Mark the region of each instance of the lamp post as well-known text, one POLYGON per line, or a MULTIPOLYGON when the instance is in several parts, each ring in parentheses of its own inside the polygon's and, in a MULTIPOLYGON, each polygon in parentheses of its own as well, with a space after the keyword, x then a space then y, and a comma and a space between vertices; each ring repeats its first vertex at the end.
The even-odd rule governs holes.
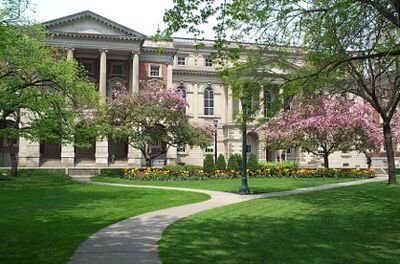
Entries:
POLYGON ((218 156, 217 151, 217 132, 218 124, 218 120, 215 120, 213 121, 215 130, 214 137, 214 162, 216 165, 217 161, 217 157, 218 159, 217 154, 218 156))
POLYGON ((241 98, 242 110, 242 173, 241 171, 242 178, 241 185, 239 191, 240 194, 250 194, 250 190, 248 186, 247 175, 247 129, 248 109, 246 100, 245 96, 241 98))

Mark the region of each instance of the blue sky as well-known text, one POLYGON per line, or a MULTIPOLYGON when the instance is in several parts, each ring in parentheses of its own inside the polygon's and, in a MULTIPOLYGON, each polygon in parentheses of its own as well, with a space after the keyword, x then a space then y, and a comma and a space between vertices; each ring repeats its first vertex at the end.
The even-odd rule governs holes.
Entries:
MULTIPOLYGON (((147 35, 154 35, 159 24, 162 30, 164 25, 162 21, 163 15, 165 10, 173 6, 173 0, 103 0, 32 0, 32 5, 35 12, 32 17, 39 22, 42 22, 61 17, 86 10, 90 10, 132 29, 147 35)), ((186 36, 182 33, 178 33, 177 36, 186 36)))

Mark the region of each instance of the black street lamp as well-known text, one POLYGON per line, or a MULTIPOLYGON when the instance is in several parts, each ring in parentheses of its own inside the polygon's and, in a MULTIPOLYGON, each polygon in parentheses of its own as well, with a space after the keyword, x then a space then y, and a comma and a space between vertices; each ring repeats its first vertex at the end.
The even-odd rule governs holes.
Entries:
POLYGON ((250 190, 248 186, 247 173, 247 130, 248 108, 245 96, 241 98, 242 110, 242 161, 242 173, 241 171, 242 178, 241 185, 239 191, 240 194, 251 194, 250 190))
POLYGON ((218 124, 218 120, 215 120, 213 121, 215 130, 214 137, 214 162, 216 165, 217 161, 217 134, 218 124))

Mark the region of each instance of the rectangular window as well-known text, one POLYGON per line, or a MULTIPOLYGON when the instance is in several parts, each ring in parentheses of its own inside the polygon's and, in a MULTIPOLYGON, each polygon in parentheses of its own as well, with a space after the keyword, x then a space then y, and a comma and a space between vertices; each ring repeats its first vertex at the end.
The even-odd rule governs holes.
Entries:
POLYGON ((94 64, 89 62, 82 62, 82 64, 84 67, 88 74, 88 75, 93 76, 94 74, 94 64))
POLYGON ((185 153, 186 151, 186 150, 185 146, 179 146, 181 147, 177 147, 177 152, 180 153, 185 153))
POLYGON ((247 145, 246 147, 246 151, 247 153, 251 153, 252 149, 251 150, 251 145, 247 145))
POLYGON ((214 150, 213 146, 210 146, 206 148, 205 151, 207 153, 213 153, 214 151, 214 150))
POLYGON ((160 65, 150 65, 150 76, 159 77, 161 76, 160 71, 160 65))
POLYGON ((123 74, 123 65, 120 63, 112 63, 111 66, 111 75, 116 76, 122 76, 123 74))
POLYGON ((213 65, 212 57, 211 56, 207 56, 205 59, 205 66, 208 67, 212 67, 213 65))
POLYGON ((180 56, 178 56, 177 59, 177 65, 184 66, 186 65, 186 57, 180 56))

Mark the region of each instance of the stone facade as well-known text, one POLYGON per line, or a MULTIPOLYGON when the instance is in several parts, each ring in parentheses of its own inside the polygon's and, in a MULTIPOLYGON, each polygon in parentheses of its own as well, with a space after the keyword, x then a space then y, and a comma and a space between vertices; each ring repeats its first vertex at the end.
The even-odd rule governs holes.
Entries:
MULTIPOLYGON (((67 49, 67 58, 77 60, 85 66, 91 79, 96 85, 101 95, 101 101, 104 102, 111 97, 111 92, 117 82, 122 83, 129 92, 137 92, 142 81, 163 87, 184 89, 188 105, 186 113, 192 123, 213 123, 218 120, 217 139, 218 154, 222 153, 226 158, 233 153, 241 153, 242 134, 235 124, 233 115, 240 107, 240 102, 232 97, 230 89, 224 85, 210 57, 213 50, 211 41, 201 49, 196 49, 196 40, 180 38, 176 38, 168 42, 153 42, 144 35, 89 11, 79 13, 43 23, 53 36, 46 41, 46 45, 67 49)), ((30 142, 20 138, 19 145, 19 160, 20 166, 70 167, 75 166, 95 167, 109 166, 108 162, 111 155, 116 156, 116 163, 110 166, 143 166, 144 160, 141 153, 124 142, 110 142, 94 138, 90 149, 78 149, 71 145, 58 146, 48 142, 30 142)), ((265 150, 265 139, 254 130, 254 125, 249 124, 248 133, 248 151, 256 154, 260 160, 275 161, 283 156, 289 160, 296 160, 305 166, 321 166, 321 160, 317 157, 302 152, 293 148, 284 153, 265 150)), ((154 165, 182 163, 201 165, 206 154, 214 154, 214 145, 205 150, 187 147, 170 148, 166 155, 154 161, 154 165)), ((366 167, 365 155, 359 153, 334 153, 331 160, 332 167, 366 167)), ((271 90, 270 95, 280 91, 271 90)))

